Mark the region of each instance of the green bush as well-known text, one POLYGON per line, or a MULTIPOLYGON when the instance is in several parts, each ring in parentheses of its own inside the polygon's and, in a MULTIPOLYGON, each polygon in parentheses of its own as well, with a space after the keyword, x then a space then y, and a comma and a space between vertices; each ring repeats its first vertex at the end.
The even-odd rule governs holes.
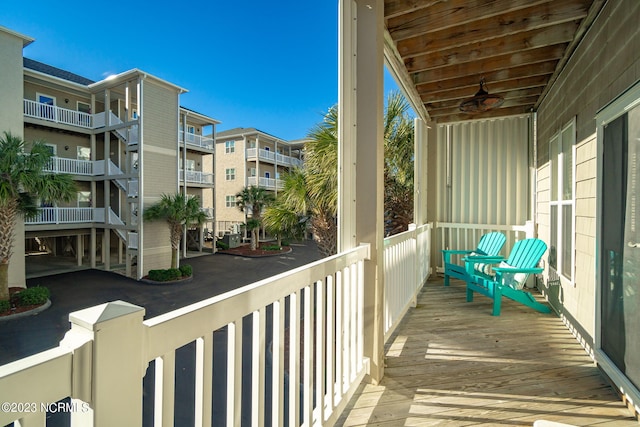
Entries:
POLYGON ((225 250, 229 249, 229 245, 220 240, 219 239, 216 243, 216 247, 221 250, 225 250))
POLYGON ((10 301, 8 300, 0 300, 0 313, 10 310, 11 306, 10 301))
POLYGON ((290 242, 287 240, 282 240, 282 246, 290 246, 290 242))
POLYGON ((43 304, 49 299, 50 293, 48 288, 39 286, 35 286, 37 287, 28 288, 19 292, 18 297, 18 304, 21 306, 34 305, 43 304))
MULTIPOLYGON (((176 269, 172 268, 170 269, 164 269, 150 270, 148 274, 148 278, 153 281, 159 282, 163 282, 176 280, 181 278, 186 275, 180 269, 176 269)), ((186 266, 190 269, 192 267, 186 266)))
POLYGON ((175 268, 171 268, 167 270, 167 272, 169 279, 167 280, 174 280, 178 279, 182 277, 182 273, 179 269, 175 268))
POLYGON ((182 274, 182 276, 188 277, 192 276, 192 266, 188 264, 183 264, 185 265, 181 265, 180 268, 179 268, 182 274))
POLYGON ((266 245, 262 246, 263 251, 264 250, 271 251, 278 251, 282 249, 281 247, 276 244, 272 244, 270 245, 266 245))

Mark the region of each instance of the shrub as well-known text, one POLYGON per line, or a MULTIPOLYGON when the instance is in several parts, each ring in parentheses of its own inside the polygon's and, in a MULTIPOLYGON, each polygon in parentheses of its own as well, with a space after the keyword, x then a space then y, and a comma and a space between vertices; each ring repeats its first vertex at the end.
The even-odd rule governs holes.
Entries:
POLYGON ((50 295, 49 289, 45 287, 37 286, 36 287, 28 288, 19 292, 18 297, 18 304, 21 306, 33 305, 44 304, 48 299, 50 295))
POLYGON ((179 268, 182 274, 182 276, 189 277, 192 275, 192 266, 188 264, 183 264, 185 265, 181 265, 180 268, 179 268))
POLYGON ((0 300, 0 313, 10 310, 11 305, 9 300, 0 300))
POLYGON ((158 269, 156 270, 150 270, 148 274, 149 279, 153 281, 163 282, 169 280, 167 270, 163 269, 158 269))
POLYGON ((287 240, 282 240, 282 246, 290 246, 290 242, 287 240))
POLYGON ((221 250, 225 250, 229 249, 229 245, 220 240, 219 239, 216 243, 216 247, 221 250))
POLYGON ((272 244, 270 245, 266 245, 262 246, 263 251, 264 250, 271 251, 277 251, 281 250, 281 247, 276 244, 272 244))
MULTIPOLYGON (((170 268, 172 269, 165 269, 149 270, 148 277, 150 280, 158 282, 163 282, 175 280, 180 279, 184 275, 181 269, 170 268)), ((188 265, 189 269, 192 268, 188 265)))
POLYGON ((182 277, 182 274, 180 270, 176 268, 171 268, 167 270, 167 274, 169 278, 168 280, 174 280, 178 279, 182 277))

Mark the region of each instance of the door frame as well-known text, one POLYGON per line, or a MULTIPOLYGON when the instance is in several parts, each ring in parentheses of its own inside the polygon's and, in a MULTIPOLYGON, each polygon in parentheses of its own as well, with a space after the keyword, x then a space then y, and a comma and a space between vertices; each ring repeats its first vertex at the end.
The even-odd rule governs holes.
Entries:
POLYGON ((599 110, 596 115, 597 137, 597 200, 596 228, 595 281, 596 285, 595 296, 595 323, 594 356, 597 363, 604 372, 616 385, 619 393, 623 394, 635 407, 636 412, 640 412, 640 391, 610 359, 601 347, 602 305, 602 267, 601 263, 602 255, 602 248, 599 243, 602 239, 602 188, 604 173, 603 157, 604 153, 604 129, 605 125, 625 114, 635 107, 640 105, 640 80, 607 105, 599 110))

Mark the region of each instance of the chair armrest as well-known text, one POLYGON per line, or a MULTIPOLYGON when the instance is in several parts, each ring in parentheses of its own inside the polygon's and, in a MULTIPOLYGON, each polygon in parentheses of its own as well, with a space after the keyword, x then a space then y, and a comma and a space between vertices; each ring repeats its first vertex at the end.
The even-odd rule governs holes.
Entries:
POLYGON ((454 254, 468 254, 474 251, 470 250, 442 250, 443 253, 454 254))
POLYGON ((504 260, 504 257, 500 256, 480 255, 475 255, 471 256, 463 257, 462 260, 466 263, 485 263, 489 264, 494 263, 498 263, 504 260))
POLYGON ((542 268, 529 268, 507 267, 493 267, 493 271, 497 273, 518 273, 537 274, 542 272, 545 270, 542 268))

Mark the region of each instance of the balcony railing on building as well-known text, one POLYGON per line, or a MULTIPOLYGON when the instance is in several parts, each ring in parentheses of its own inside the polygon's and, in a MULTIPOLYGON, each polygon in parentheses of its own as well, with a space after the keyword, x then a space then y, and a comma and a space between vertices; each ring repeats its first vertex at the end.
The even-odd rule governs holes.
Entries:
MULTIPOLYGON (((186 144, 192 146, 201 148, 209 150, 213 150, 214 146, 214 142, 213 138, 203 136, 194 134, 187 132, 186 135, 186 144)), ((179 135, 179 140, 181 143, 185 142, 185 132, 180 130, 179 135)))
MULTIPOLYGON (((108 116, 110 126, 117 125, 122 125, 125 123, 116 115, 110 111, 108 115, 104 112, 91 114, 59 107, 31 100, 23 99, 24 116, 87 129, 97 129, 107 126, 107 118, 108 116)), ((128 145, 138 144, 138 136, 137 125, 133 125, 120 127, 114 130, 128 145)))
POLYGON ((246 149, 246 156, 247 160, 252 160, 254 161, 258 159, 263 161, 289 167, 302 167, 302 161, 296 158, 280 154, 269 150, 253 148, 246 149))
POLYGON ((63 173, 75 175, 82 175, 91 176, 96 175, 98 168, 93 168, 96 161, 72 159, 53 156, 48 163, 43 169, 44 171, 54 173, 63 173))
POLYGON ((247 182, 248 186, 258 186, 262 188, 271 189, 284 189, 284 181, 277 179, 262 177, 249 177, 247 182))
MULTIPOLYGON (((193 183, 200 184, 213 185, 214 181, 213 182, 214 175, 211 173, 207 173, 199 171, 192 171, 186 170, 186 179, 187 183, 193 183)), ((180 168, 179 173, 179 178, 182 183, 185 179, 185 170, 180 168)))
POLYGON ((105 208, 77 207, 41 207, 38 211, 35 217, 25 219, 25 224, 29 225, 46 224, 62 224, 85 223, 104 223, 105 219, 105 208))

